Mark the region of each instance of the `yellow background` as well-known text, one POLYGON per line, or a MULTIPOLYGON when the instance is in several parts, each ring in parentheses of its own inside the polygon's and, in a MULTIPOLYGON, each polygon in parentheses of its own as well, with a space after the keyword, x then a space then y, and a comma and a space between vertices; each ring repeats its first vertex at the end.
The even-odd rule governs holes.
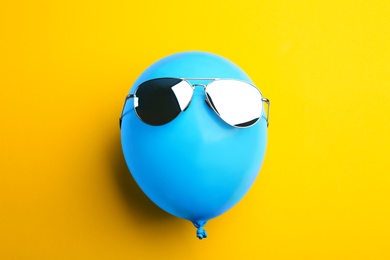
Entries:
POLYGON ((325 1, 236 0, 162 1, 53 1, 1 0, 0 8, 0 259, 325 259, 390 259, 390 104, 390 2, 385 0, 325 1), (207 224, 209 238, 199 241, 195 236, 195 228, 188 222, 169 215, 150 202, 135 184, 125 165, 120 146, 118 120, 124 97, 134 81, 145 68, 157 60, 170 54, 189 50, 202 50, 216 53, 230 59, 246 71, 272 104, 267 152, 261 173, 247 196, 231 210, 207 224))

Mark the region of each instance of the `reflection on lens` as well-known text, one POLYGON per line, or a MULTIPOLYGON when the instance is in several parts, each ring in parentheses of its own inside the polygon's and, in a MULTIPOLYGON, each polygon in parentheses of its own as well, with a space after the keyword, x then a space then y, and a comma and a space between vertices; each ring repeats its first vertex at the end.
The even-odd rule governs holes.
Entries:
POLYGON ((175 85, 171 88, 175 95, 180 107, 181 111, 184 111, 187 107, 189 104, 193 94, 193 89, 191 85, 187 82, 185 81, 181 81, 181 82, 175 85))
POLYGON ((141 84, 138 88, 135 94, 138 100, 138 104, 135 104, 135 110, 139 118, 144 122, 151 125, 157 126, 165 124, 171 121, 181 113, 188 105, 191 99, 193 91, 192 86, 188 83, 180 79, 170 78, 160 78, 147 81, 141 84))
POLYGON ((261 116, 263 107, 260 93, 255 87, 248 83, 236 80, 216 80, 207 86, 206 93, 210 104, 218 115, 227 123, 236 127, 248 127, 256 123, 261 116))

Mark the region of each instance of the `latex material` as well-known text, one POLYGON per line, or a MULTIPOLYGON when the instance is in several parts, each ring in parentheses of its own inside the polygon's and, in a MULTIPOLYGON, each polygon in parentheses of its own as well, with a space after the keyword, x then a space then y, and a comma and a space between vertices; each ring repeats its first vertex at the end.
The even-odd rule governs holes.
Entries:
MULTIPOLYGON (((203 87, 195 87, 193 98, 188 108, 172 121, 160 126, 152 126, 144 123, 136 115, 134 111, 132 101, 127 102, 123 115, 121 133, 121 139, 124 156, 131 173, 139 186, 152 201, 164 210, 178 217, 186 219, 202 228, 207 221, 225 212, 237 203, 247 192, 253 183, 259 171, 264 157, 267 134, 267 126, 263 110, 262 119, 250 128, 236 128, 229 125, 216 115, 206 103, 203 87)), ((246 81, 252 83, 249 77, 236 65, 224 58, 213 54, 201 52, 185 52, 169 56, 157 62, 144 71, 134 84, 129 93, 134 92, 136 86, 147 80, 160 77, 209 78, 231 78, 246 81)), ((201 228, 196 235, 201 238, 206 237, 206 233, 201 228)))

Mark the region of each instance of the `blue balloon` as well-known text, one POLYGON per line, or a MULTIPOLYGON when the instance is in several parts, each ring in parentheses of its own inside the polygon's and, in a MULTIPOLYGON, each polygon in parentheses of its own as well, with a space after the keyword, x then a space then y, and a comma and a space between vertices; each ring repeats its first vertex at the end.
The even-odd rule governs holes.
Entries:
MULTIPOLYGON (((150 199, 162 209, 173 215, 190 221, 198 228, 197 235, 200 239, 207 236, 203 228, 207 221, 220 215, 235 205, 248 191, 257 177, 265 154, 267 134, 267 123, 264 111, 260 120, 253 126, 246 128, 235 128, 226 123, 206 104, 204 91, 203 87, 195 87, 194 95, 188 108, 171 122, 160 126, 151 126, 141 121, 134 112, 133 99, 129 99, 124 108, 121 129, 121 140, 124 157, 132 175, 139 186, 150 199)), ((136 81, 129 93, 134 93, 136 87, 143 82, 155 78, 167 77, 190 78, 225 78, 242 80, 253 84, 251 80, 237 65, 226 59, 214 54, 203 52, 184 52, 169 56, 158 61, 145 70, 136 81)))

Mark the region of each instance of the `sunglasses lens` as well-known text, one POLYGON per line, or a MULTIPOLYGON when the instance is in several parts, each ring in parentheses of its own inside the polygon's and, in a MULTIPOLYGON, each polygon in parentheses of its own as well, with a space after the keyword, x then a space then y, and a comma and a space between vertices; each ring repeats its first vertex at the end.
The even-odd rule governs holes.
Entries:
POLYGON ((136 113, 141 120, 147 124, 157 126, 165 124, 171 121, 175 118, 187 107, 191 100, 193 92, 192 86, 187 82, 180 79, 170 78, 163 78, 159 79, 155 79, 144 82, 137 89, 135 94, 134 105, 136 113))
POLYGON ((251 84, 235 80, 216 80, 207 86, 206 91, 208 101, 217 114, 228 124, 237 127, 248 127, 256 123, 261 116, 263 106, 261 93, 253 86, 251 84))

